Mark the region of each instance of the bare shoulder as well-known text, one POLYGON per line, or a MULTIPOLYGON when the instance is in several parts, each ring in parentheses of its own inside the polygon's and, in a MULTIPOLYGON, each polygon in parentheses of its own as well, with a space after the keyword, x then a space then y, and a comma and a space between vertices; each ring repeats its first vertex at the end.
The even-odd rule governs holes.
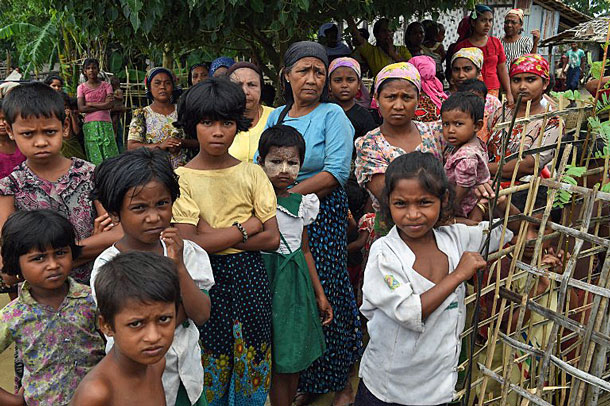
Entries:
POLYGON ((112 380, 103 371, 98 371, 95 367, 80 383, 74 395, 70 404, 72 406, 112 406, 112 380))

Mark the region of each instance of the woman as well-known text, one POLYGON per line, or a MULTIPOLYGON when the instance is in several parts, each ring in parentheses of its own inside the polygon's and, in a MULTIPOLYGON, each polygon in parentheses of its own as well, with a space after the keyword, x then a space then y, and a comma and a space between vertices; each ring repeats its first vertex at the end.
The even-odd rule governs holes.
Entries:
POLYGON ((456 52, 462 48, 477 47, 483 52, 484 60, 481 71, 482 76, 489 92, 498 98, 500 87, 504 89, 509 106, 513 104, 513 98, 509 84, 508 73, 506 66, 506 58, 502 44, 498 38, 488 35, 491 30, 493 22, 493 15, 490 7, 483 5, 477 5, 475 12, 471 15, 470 20, 471 29, 470 36, 456 45, 456 52))
POLYGON ((303 194, 316 193, 320 199, 320 212, 315 222, 308 227, 311 249, 324 291, 334 311, 334 322, 324 329, 327 349, 323 356, 313 363, 301 376, 299 389, 302 394, 296 404, 308 404, 315 394, 335 392, 334 404, 343 405, 353 402, 354 393, 348 379, 350 369, 360 358, 362 351, 362 339, 359 316, 347 271, 347 197, 343 188, 349 176, 354 130, 340 105, 328 102, 328 85, 327 81, 328 61, 324 47, 318 43, 303 41, 292 44, 285 53, 282 80, 286 105, 272 112, 267 123, 267 128, 281 122, 296 128, 303 136, 307 146, 304 163, 292 191, 303 194))
MULTIPOLYGON (((545 107, 541 102, 550 80, 549 69, 549 64, 543 57, 537 54, 527 54, 515 60, 511 66, 510 75, 511 85, 513 93, 522 95, 521 103, 518 110, 507 108, 502 118, 502 111, 498 110, 490 119, 488 123, 490 131, 499 122, 510 122, 515 114, 517 119, 526 116, 527 102, 531 102, 529 114, 534 115, 544 113, 548 107, 552 111, 552 106, 545 107)), ((545 120, 541 119, 526 124, 516 124, 508 139, 507 144, 506 157, 519 151, 521 139, 525 137, 524 150, 554 144, 563 136, 563 130, 562 119, 556 115, 545 120)), ((497 173, 500 159, 502 155, 502 138, 504 130, 493 131, 488 145, 491 162, 489 166, 492 177, 497 173)), ((519 165, 518 178, 534 174, 535 160, 534 155, 527 155, 519 165)), ((553 159, 555 148, 539 153, 540 160, 539 170, 543 169, 553 159)), ((511 178, 517 161, 511 160, 503 165, 501 176, 507 179, 511 178)))
POLYGON ((405 43, 408 49, 412 56, 422 55, 422 47, 425 35, 423 24, 419 22, 411 22, 407 27, 405 33, 405 43))
POLYGON ((440 119, 440 109, 443 101, 447 99, 447 96, 443 89, 443 85, 436 76, 436 63, 434 59, 429 56, 422 55, 411 58, 410 63, 416 67, 420 74, 421 78, 421 91, 419 97, 418 106, 415 113, 416 120, 424 122, 436 121, 440 119))
POLYGON ((273 108, 261 105, 261 91, 264 83, 261 71, 256 65, 248 62, 239 62, 230 67, 226 74, 231 80, 241 86, 246 96, 246 107, 245 116, 253 121, 248 131, 238 132, 228 152, 234 157, 245 162, 252 162, 258 147, 259 140, 267 122, 268 117, 273 110, 273 108))
POLYGON ((220 56, 222 57, 217 58, 211 63, 209 72, 209 76, 215 77, 226 76, 227 71, 235 62, 233 58, 225 56, 220 56))
MULTIPOLYGON (((478 48, 473 47, 471 48, 463 48, 454 54, 451 60, 450 69, 450 93, 456 92, 461 85, 466 81, 479 78, 484 59, 483 52, 478 48)), ((486 124, 493 113, 501 108, 502 104, 497 97, 487 92, 485 99, 484 126, 477 135, 485 143, 489 138, 489 131, 486 124)))
MULTIPOLYGON (((359 184, 367 189, 372 198, 374 211, 379 214, 381 198, 385 180, 385 172, 388 166, 396 157, 416 150, 431 153, 442 162, 442 156, 444 144, 440 122, 430 122, 426 123, 414 121, 418 101, 421 90, 421 78, 417 69, 410 63, 402 62, 386 66, 377 76, 374 88, 374 96, 379 106, 379 111, 383 118, 382 125, 356 141, 356 175, 359 184)), ((376 229, 383 233, 382 226, 376 219, 376 229)))
POLYGON ((504 27, 505 35, 501 40, 506 56, 506 64, 508 69, 513 61, 523 55, 531 53, 537 53, 538 43, 540 39, 540 30, 533 30, 531 33, 533 38, 522 36, 524 19, 524 13, 522 9, 511 9, 506 14, 504 22, 504 27))
POLYGON ((130 150, 142 147, 163 149, 169 152, 173 168, 186 164, 188 159, 187 152, 188 148, 194 149, 198 147, 197 140, 185 139, 182 131, 172 125, 177 119, 177 114, 175 101, 178 95, 173 74, 172 72, 165 68, 159 67, 150 70, 145 80, 147 98, 153 102, 148 106, 134 110, 132 119, 129 128, 127 149, 130 150))
POLYGON ((209 77, 209 69, 206 63, 197 63, 190 68, 187 80, 188 86, 191 87, 204 80, 209 77))

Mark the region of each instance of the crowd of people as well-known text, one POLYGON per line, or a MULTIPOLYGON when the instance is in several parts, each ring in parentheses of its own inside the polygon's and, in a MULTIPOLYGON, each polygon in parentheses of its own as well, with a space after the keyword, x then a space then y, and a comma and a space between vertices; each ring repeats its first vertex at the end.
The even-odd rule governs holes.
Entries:
MULTIPOLYGON (((187 90, 181 93, 173 71, 160 67, 149 70, 145 82, 148 106, 134 110, 124 147, 112 117, 124 111, 121 88, 100 78, 98 60, 86 59, 82 66, 85 81, 78 87, 76 102, 64 93, 62 77, 14 86, 3 99, 0 117, 0 206, 2 290, 14 300, 0 310, 0 351, 15 343, 16 392, 0 391, 0 404, 13 405, 164 405, 264 405, 268 397, 273 406, 308 405, 320 394, 335 392, 334 405, 442 405, 453 400, 466 315, 466 284, 486 263, 480 253, 485 243, 492 178, 511 179, 517 160, 498 166, 501 158, 525 148, 553 145, 565 135, 559 115, 516 126, 505 141, 496 125, 515 117, 552 111, 557 107, 546 94, 552 80, 549 62, 536 53, 540 33, 522 37, 523 11, 513 9, 505 16, 505 38, 491 37, 492 9, 481 5, 459 25, 459 42, 443 49, 444 28, 431 20, 408 25, 405 46, 394 46, 388 19, 379 19, 372 28, 377 44, 372 46, 353 21, 348 21, 356 49, 343 44, 336 23, 324 24, 317 35, 321 42, 302 41, 291 44, 285 53, 280 91, 286 104, 272 108, 260 66, 226 57, 190 67, 187 90), (363 86, 363 74, 370 71, 375 78, 371 90, 363 86), (360 383, 353 389, 350 379, 359 367, 360 383)), ((517 179, 526 183, 528 176, 547 176, 556 149, 547 149, 520 162, 517 179)), ((510 242, 521 223, 508 222, 508 229, 496 228, 489 234, 493 251, 510 242)), ((499 198, 496 215, 523 213, 527 195, 514 194, 511 205, 499 198)), ((548 249, 542 261, 560 268, 563 252, 548 249)), ((549 279, 540 276, 539 293, 544 295, 549 279)))

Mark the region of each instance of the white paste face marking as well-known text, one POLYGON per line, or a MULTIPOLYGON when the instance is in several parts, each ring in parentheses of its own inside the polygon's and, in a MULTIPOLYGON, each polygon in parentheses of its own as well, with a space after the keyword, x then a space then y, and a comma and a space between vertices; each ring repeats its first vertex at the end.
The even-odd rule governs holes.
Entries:
POLYGON ((281 185, 284 187, 288 186, 295 182, 300 169, 300 159, 297 147, 282 147, 272 146, 266 156, 264 162, 263 168, 273 185, 277 187, 281 185))

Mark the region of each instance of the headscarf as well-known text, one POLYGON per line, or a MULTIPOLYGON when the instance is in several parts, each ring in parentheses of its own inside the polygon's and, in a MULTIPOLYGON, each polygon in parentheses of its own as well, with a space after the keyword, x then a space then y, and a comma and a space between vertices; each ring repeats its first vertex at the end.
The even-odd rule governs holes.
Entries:
POLYGON ((193 70, 199 67, 203 67, 207 69, 209 74, 210 71, 207 63, 197 63, 190 67, 188 75, 187 80, 189 87, 193 85, 192 82, 192 74, 193 70))
POLYGON ((451 59, 451 66, 457 58, 464 58, 469 60, 480 70, 482 69, 484 58, 483 52, 479 48, 475 47, 469 47, 465 48, 462 48, 453 55, 451 59))
MULTIPOLYGON (((316 42, 308 41, 299 41, 290 45, 284 55, 284 69, 288 68, 289 69, 301 59, 309 57, 313 57, 322 61, 326 69, 328 69, 328 58, 325 47, 316 42)), ((287 105, 291 105, 294 101, 291 86, 282 73, 281 77, 283 89, 283 95, 287 105)), ((325 102, 328 100, 328 74, 324 85, 320 101, 325 102)))
POLYGON ((353 69, 356 73, 359 79, 361 76, 361 69, 360 65, 357 60, 349 57, 341 57, 333 60, 329 67, 329 78, 333 71, 340 67, 347 67, 353 69))
POLYGON ((228 69, 227 74, 230 77, 236 70, 245 68, 250 69, 256 72, 258 75, 260 79, 260 85, 262 90, 263 82, 263 76, 261 71, 259 67, 251 62, 243 61, 242 62, 238 62, 233 65, 228 69))
POLYGON ((465 16, 460 22, 457 29, 458 37, 456 43, 458 43, 466 39, 470 36, 471 32, 471 29, 470 16, 465 16))
POLYGON ((325 47, 316 42, 308 41, 299 41, 291 44, 285 53, 284 58, 284 65, 287 67, 292 67, 298 60, 308 57, 314 57, 321 60, 327 69, 328 67, 328 59, 325 47))
POLYGON ((318 37, 326 37, 326 30, 327 30, 333 27, 333 26, 337 28, 337 40, 340 41, 341 39, 341 34, 338 29, 337 25, 333 23, 324 23, 319 29, 318 33, 318 37))
POLYGON ((411 83, 421 92, 421 77, 419 72, 415 66, 408 62, 400 62, 392 64, 386 66, 377 74, 374 87, 375 91, 375 94, 377 94, 379 86, 386 80, 394 78, 399 79, 405 79, 411 83))
POLYGON ((505 16, 505 18, 509 15, 511 15, 512 14, 517 16, 522 24, 523 24, 524 20, 524 12, 522 9, 516 8, 517 9, 512 9, 507 12, 505 16))
POLYGON ((433 58, 424 55, 412 57, 409 61, 412 65, 416 67, 420 74, 421 78, 421 87, 423 92, 427 94, 435 105, 440 109, 442 103, 442 99, 447 97, 443 89, 443 85, 436 76, 436 63, 433 58))
POLYGON ((230 68, 235 62, 233 58, 225 56, 222 56, 218 58, 211 62, 209 74, 212 77, 216 70, 222 67, 230 68))
POLYGON ((526 54, 514 60, 511 65, 509 75, 511 77, 518 74, 525 73, 529 73, 537 75, 544 79, 548 80, 550 77, 549 69, 549 64, 540 54, 526 54))
POLYGON ((481 14, 485 12, 489 12, 493 14, 493 11, 489 6, 481 4, 476 4, 475 9, 471 14, 471 19, 473 20, 477 19, 479 14, 481 14))
POLYGON ((146 77, 145 76, 146 96, 152 102, 153 98, 151 91, 151 83, 154 77, 159 74, 163 73, 167 74, 170 78, 172 82, 173 89, 172 96, 172 104, 178 98, 181 93, 181 89, 179 89, 176 83, 176 78, 172 71, 166 68, 162 67, 154 67, 148 71, 146 77))

